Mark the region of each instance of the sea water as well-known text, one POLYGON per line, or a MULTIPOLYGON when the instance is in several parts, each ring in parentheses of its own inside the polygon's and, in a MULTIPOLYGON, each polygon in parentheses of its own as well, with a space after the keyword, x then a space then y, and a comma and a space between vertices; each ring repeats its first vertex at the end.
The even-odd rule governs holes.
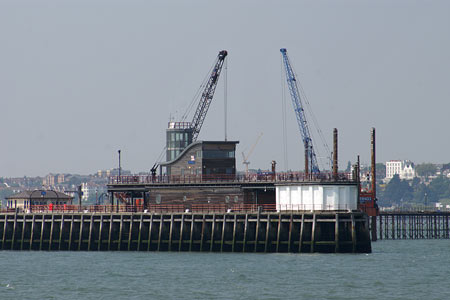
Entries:
POLYGON ((450 240, 389 240, 372 243, 373 253, 369 254, 272 254, 136 252, 70 252, 0 251, 0 299, 225 299, 433 299, 450 299, 450 240))

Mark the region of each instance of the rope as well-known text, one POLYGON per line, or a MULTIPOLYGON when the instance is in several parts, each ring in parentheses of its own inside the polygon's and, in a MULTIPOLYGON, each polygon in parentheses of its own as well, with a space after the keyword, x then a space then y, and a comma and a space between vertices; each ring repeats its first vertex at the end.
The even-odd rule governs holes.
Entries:
MULTIPOLYGON (((325 163, 331 167, 332 160, 331 156, 331 152, 321 129, 320 128, 318 121, 313 112, 312 108, 304 90, 300 82, 301 81, 297 81, 301 95, 301 96, 306 104, 307 111, 308 115, 310 115, 313 122, 314 127, 316 130, 318 134, 326 153, 326 157, 321 156, 319 152, 319 149, 316 144, 314 138, 313 141, 313 146, 316 150, 318 155, 317 159, 321 159, 325 158, 327 159, 325 163)), ((296 76, 298 78, 297 73, 296 76)))

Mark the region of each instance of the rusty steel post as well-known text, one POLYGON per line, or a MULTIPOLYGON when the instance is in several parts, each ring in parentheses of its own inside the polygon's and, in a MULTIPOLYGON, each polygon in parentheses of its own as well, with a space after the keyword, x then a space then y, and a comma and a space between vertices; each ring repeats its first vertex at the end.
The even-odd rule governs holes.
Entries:
POLYGON ((372 128, 371 131, 371 167, 372 183, 371 181, 372 187, 372 191, 374 198, 376 195, 376 161, 375 142, 375 128, 372 128))
POLYGON ((276 180, 276 161, 274 160, 273 159, 271 163, 272 171, 273 180, 276 180))
POLYGON ((332 171, 333 175, 333 179, 336 180, 338 179, 338 133, 337 128, 334 128, 333 133, 333 169, 332 171))
POLYGON ((78 203, 79 207, 79 211, 81 211, 82 203, 82 196, 83 194, 82 189, 82 185, 79 185, 77 191, 79 200, 78 203))
MULTIPOLYGON (((375 129, 374 126, 371 130, 371 171, 372 179, 371 183, 372 187, 371 186, 372 192, 372 199, 374 207, 375 209, 376 207, 376 162, 375 133, 375 129)), ((376 216, 372 216, 372 224, 373 224, 371 229, 372 231, 371 236, 372 234, 372 241, 376 241, 377 239, 377 233, 376 222, 377 216, 375 215, 376 216)))
POLYGON ((360 184, 360 157, 361 156, 357 155, 356 171, 356 178, 355 178, 357 183, 360 184))
POLYGON ((359 209, 360 205, 360 193, 361 189, 360 180, 360 157, 361 156, 357 155, 357 160, 355 174, 357 185, 357 192, 358 190, 357 197, 357 206, 359 209))

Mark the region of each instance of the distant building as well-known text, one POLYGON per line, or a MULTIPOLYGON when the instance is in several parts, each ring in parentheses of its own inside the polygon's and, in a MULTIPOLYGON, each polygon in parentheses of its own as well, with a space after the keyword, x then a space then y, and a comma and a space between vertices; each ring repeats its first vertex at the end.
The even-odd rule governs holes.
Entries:
MULTIPOLYGON (((101 178, 105 178, 111 176, 118 176, 119 174, 119 169, 117 168, 113 168, 115 169, 103 170, 98 170, 97 173, 97 177, 101 178)), ((131 171, 129 170, 127 170, 121 169, 120 174, 123 175, 131 175, 131 171)))
POLYGON ((63 174, 58 174, 57 177, 57 183, 59 184, 65 182, 65 175, 63 174))
POLYGON ((43 180, 42 184, 44 185, 42 186, 54 186, 55 184, 55 175, 53 174, 48 174, 43 180))
POLYGON ((46 187, 53 186, 65 182, 65 175, 63 174, 52 174, 50 173, 43 179, 42 184, 44 186, 48 186, 46 187))
POLYGON ((86 182, 81 184, 82 198, 81 198, 83 202, 85 202, 89 201, 90 197, 97 199, 97 197, 101 196, 101 194, 106 192, 106 190, 105 186, 101 186, 91 182, 86 182))
POLYGON ((88 200, 91 190, 91 189, 88 183, 81 183, 82 198, 81 196, 82 201, 84 201, 84 202, 88 200))
POLYGON ((48 204, 58 205, 71 204, 73 199, 74 198, 63 193, 51 190, 34 190, 32 191, 25 191, 6 197, 7 203, 7 208, 17 208, 26 209, 30 208, 30 205, 36 206, 37 205, 50 205, 48 204))
POLYGON ((387 162, 386 163, 386 180, 388 180, 392 179, 394 175, 398 174, 400 179, 405 180, 411 180, 416 176, 414 163, 408 160, 392 160, 387 162))

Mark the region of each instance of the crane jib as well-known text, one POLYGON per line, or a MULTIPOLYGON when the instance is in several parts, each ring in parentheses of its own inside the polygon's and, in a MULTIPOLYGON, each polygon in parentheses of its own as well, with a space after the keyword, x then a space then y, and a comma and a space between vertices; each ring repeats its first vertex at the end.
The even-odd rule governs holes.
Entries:
POLYGON ((192 130, 193 134, 192 141, 196 141, 202 125, 204 121, 215 91, 217 84, 222 68, 225 59, 228 53, 224 50, 219 52, 219 53, 207 84, 203 92, 195 113, 191 123, 192 130))
POLYGON ((290 93, 292 102, 294 107, 294 110, 299 128, 305 147, 306 157, 311 160, 311 169, 312 173, 320 173, 318 166, 316 155, 313 148, 311 136, 302 103, 295 76, 288 57, 286 48, 283 48, 279 50, 281 52, 286 73, 286 78, 290 93))

